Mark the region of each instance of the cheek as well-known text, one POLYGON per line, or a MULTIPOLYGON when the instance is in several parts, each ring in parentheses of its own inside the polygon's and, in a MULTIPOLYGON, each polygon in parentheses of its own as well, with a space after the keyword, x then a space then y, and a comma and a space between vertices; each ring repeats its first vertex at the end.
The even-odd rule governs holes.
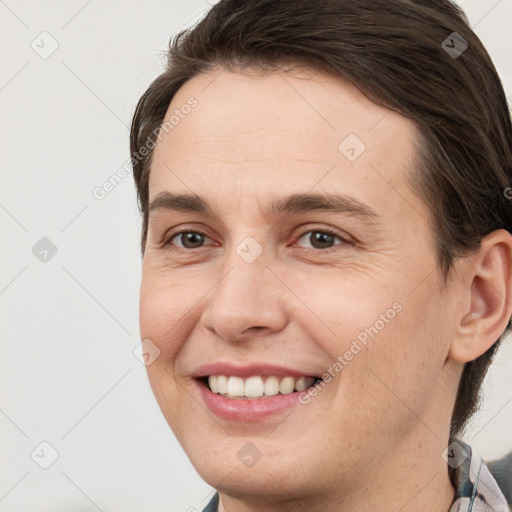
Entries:
POLYGON ((333 270, 329 272, 312 274, 307 277, 289 274, 286 279, 289 286, 301 300, 291 297, 291 319, 307 332, 308 338, 321 345, 333 361, 353 347, 353 353, 362 354, 351 342, 355 342, 362 348, 378 343, 378 339, 385 337, 386 333, 401 314, 402 305, 397 300, 398 294, 386 286, 376 285, 375 279, 361 279, 360 272, 351 274, 344 270, 333 270))
POLYGON ((435 394, 445 359, 448 336, 445 325, 447 307, 446 300, 434 280, 425 282, 411 293, 411 283, 397 279, 385 287, 371 286, 361 282, 356 287, 346 280, 338 286, 316 281, 317 286, 309 291, 307 303, 311 310, 321 312, 320 317, 334 332, 325 331, 326 336, 320 336, 311 329, 309 335, 323 345, 333 364, 342 357, 341 369, 331 368, 336 373, 334 402, 339 405, 332 408, 332 414, 342 417, 352 414, 357 417, 356 424, 367 425, 369 429, 403 433, 412 427, 425 410, 429 401, 435 394), (371 418, 380 418, 374 426, 371 418))
POLYGON ((141 333, 142 337, 152 339, 156 344, 161 344, 160 349, 167 352, 173 348, 173 341, 180 338, 180 333, 184 333, 193 325, 192 318, 194 311, 193 307, 202 291, 197 287, 201 283, 196 279, 189 279, 185 282, 181 282, 177 279, 177 275, 171 271, 156 270, 151 269, 143 269, 140 292, 139 315, 141 333))
MULTIPOLYGON (((417 422, 417 418, 423 416, 429 405, 429 401, 437 395, 445 358, 446 334, 442 320, 444 316, 442 298, 434 289, 426 286, 421 291, 417 290, 414 295, 402 296, 399 301, 402 309, 379 333, 369 340, 363 357, 354 367, 354 371, 348 383, 353 389, 353 394, 364 382, 364 389, 360 389, 360 395, 369 407, 380 410, 380 417, 389 421, 396 432, 404 432, 417 422)), ((346 395, 351 396, 350 389, 346 395)))
POLYGON ((175 432, 179 432, 180 424, 180 414, 185 412, 189 405, 183 397, 180 386, 175 377, 175 364, 182 346, 182 340, 186 338, 186 311, 191 308, 186 302, 186 294, 179 293, 177 288, 157 274, 153 275, 143 272, 140 294, 139 316, 141 336, 142 340, 148 340, 158 348, 159 352, 157 357, 146 368, 149 382, 156 400, 171 429, 175 432))
POLYGON ((176 271, 165 271, 147 266, 143 269, 140 292, 139 315, 141 339, 151 341, 159 351, 159 355, 146 369, 150 383, 156 398, 170 424, 176 416, 170 411, 184 410, 187 406, 186 400, 182 402, 183 394, 176 373, 178 360, 192 331, 197 327, 198 320, 197 316, 198 312, 197 306, 201 298, 206 295, 211 286, 206 280, 191 276, 183 277, 176 271))
POLYGON ((183 309, 187 306, 177 295, 174 286, 164 286, 161 279, 155 279, 143 274, 140 292, 139 316, 141 340, 149 345, 157 357, 146 368, 150 383, 156 398, 161 408, 166 408, 166 400, 162 399, 162 394, 174 390, 172 394, 176 395, 174 374, 175 362, 180 350, 180 339, 184 339, 184 335, 179 335, 185 327, 182 320, 184 313, 183 309))

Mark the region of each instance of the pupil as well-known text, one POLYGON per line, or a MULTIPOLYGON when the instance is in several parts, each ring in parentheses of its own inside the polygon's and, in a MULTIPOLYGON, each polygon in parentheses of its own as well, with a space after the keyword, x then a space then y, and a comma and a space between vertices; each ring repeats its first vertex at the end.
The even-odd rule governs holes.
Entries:
POLYGON ((333 235, 326 233, 318 232, 314 232, 316 233, 311 235, 314 237, 314 241, 313 246, 318 245, 318 243, 321 247, 319 248, 326 248, 324 247, 329 246, 332 241, 333 235))
POLYGON ((182 235, 182 243, 185 247, 189 248, 194 248, 197 246, 195 245, 200 245, 202 241, 202 235, 199 233, 187 233, 182 235), (192 246, 192 247, 188 243, 191 242, 192 246))

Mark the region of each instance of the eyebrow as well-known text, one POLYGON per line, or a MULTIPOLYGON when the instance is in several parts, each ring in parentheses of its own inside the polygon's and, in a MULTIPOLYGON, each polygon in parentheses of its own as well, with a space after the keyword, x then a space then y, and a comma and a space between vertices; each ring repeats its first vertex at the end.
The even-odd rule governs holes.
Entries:
MULTIPOLYGON (((303 213, 313 211, 325 211, 348 214, 359 218, 369 223, 378 220, 379 216, 370 206, 350 196, 336 193, 315 194, 309 193, 297 193, 282 197, 275 198, 268 204, 267 211, 271 214, 284 214, 303 213)), ((199 213, 215 217, 219 217, 218 213, 207 201, 197 194, 177 194, 167 191, 162 191, 151 202, 148 209, 150 213, 157 210, 170 210, 199 213)))

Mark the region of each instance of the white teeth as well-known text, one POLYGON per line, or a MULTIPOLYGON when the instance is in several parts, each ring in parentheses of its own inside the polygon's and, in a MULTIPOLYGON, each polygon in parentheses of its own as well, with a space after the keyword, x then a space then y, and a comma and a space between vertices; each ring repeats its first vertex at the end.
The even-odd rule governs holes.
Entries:
POLYGON ((228 389, 227 386, 227 377, 223 375, 219 375, 218 377, 217 375, 217 389, 218 387, 217 393, 222 394, 226 394, 228 389))
POLYGON ((247 397, 261 397, 264 393, 264 385, 263 380, 258 376, 248 378, 245 382, 244 389, 244 395, 247 397))
POLYGON ((297 379, 295 383, 295 390, 298 391, 302 391, 308 387, 307 382, 306 384, 306 379, 305 377, 301 377, 297 379))
POLYGON ((293 393, 295 391, 301 391, 313 385, 315 379, 310 377, 301 377, 297 378, 290 376, 282 378, 275 376, 268 376, 265 378, 258 376, 252 376, 245 379, 235 376, 228 377, 224 375, 211 375, 208 379, 210 390, 214 393, 222 395, 231 398, 259 398, 263 397, 274 396, 280 393, 284 395, 293 393))
POLYGON ((278 394, 279 392, 279 380, 276 376, 271 376, 266 378, 264 388, 264 392, 266 396, 273 396, 278 394))
POLYGON ((232 376, 228 378, 227 385, 227 394, 230 396, 237 397, 237 396, 241 397, 244 396, 244 380, 239 377, 232 376))
POLYGON ((279 390, 281 394, 289 394, 293 392, 295 387, 295 379, 292 377, 285 377, 281 382, 279 386, 279 390))
POLYGON ((213 393, 217 393, 218 391, 218 376, 210 376, 208 380, 210 389, 213 393))

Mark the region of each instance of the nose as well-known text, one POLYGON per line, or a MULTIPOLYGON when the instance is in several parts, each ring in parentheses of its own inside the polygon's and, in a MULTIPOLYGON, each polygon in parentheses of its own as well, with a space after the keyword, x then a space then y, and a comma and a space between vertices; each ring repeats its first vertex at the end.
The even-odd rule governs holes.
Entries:
POLYGON ((256 337, 265 337, 284 328, 288 320, 288 313, 286 300, 290 293, 288 289, 278 277, 267 265, 264 261, 248 263, 242 260, 237 261, 233 257, 229 266, 209 294, 209 302, 202 315, 202 322, 204 327, 214 332, 218 337, 232 342, 243 341, 256 337))

